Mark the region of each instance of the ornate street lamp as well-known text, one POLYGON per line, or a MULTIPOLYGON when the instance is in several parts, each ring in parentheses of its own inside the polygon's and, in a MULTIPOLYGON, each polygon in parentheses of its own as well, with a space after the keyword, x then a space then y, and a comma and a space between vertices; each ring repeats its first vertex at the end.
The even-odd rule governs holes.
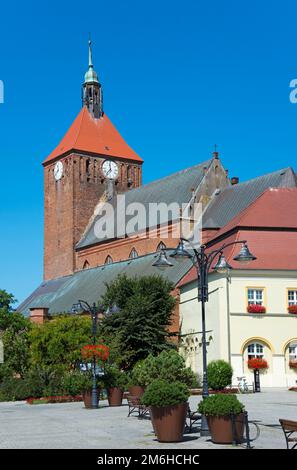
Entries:
MULTIPOLYGON (((169 256, 179 261, 187 259, 191 259, 197 271, 198 293, 198 301, 201 302, 202 324, 202 343, 203 365, 203 382, 202 395, 203 399, 209 396, 207 370, 207 350, 205 316, 205 304, 208 300, 208 276, 211 268, 219 273, 224 273, 233 268, 227 262, 223 252, 224 249, 232 245, 239 244, 243 245, 238 255, 233 259, 238 262, 245 264, 256 259, 251 253, 248 248, 246 240, 233 242, 224 244, 218 249, 206 253, 206 245, 201 245, 198 251, 189 240, 182 237, 177 247, 169 256), (191 252, 185 249, 185 243, 189 244, 191 248, 191 252), (218 260, 213 269, 212 266, 217 256, 219 256, 218 260)), ((162 269, 173 266, 167 258, 165 250, 162 250, 153 265, 154 266, 162 269)), ((209 431, 206 417, 202 415, 200 432, 203 437, 209 435, 209 431)))
MULTIPOLYGON (((96 344, 97 326, 98 315, 100 311, 102 312, 103 310, 101 306, 97 307, 95 302, 90 307, 89 303, 83 300, 78 300, 78 302, 72 306, 71 313, 78 314, 83 312, 87 312, 91 315, 92 323, 92 341, 94 346, 96 344)), ((98 408, 98 399, 96 379, 96 358, 94 354, 92 365, 92 408, 98 408)))

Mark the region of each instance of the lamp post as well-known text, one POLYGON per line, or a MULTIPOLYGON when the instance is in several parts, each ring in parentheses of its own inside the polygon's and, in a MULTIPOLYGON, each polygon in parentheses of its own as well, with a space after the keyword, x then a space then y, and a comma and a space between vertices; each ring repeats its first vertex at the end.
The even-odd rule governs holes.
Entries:
MULTIPOLYGON (((115 303, 105 311, 104 310, 103 306, 96 306, 96 302, 91 305, 87 302, 83 300, 78 300, 78 302, 72 306, 71 313, 76 314, 80 313, 84 311, 89 313, 91 315, 92 323, 92 342, 94 346, 96 344, 97 328, 98 316, 99 312, 100 312, 107 316, 115 313, 119 313, 120 311, 119 307, 115 303)), ((98 408, 98 399, 96 379, 96 356, 94 355, 92 363, 92 408, 98 408)))
MULTIPOLYGON (((83 300, 78 300, 78 302, 72 306, 71 312, 76 314, 83 311, 87 312, 91 315, 92 323, 92 342, 94 346, 96 344, 97 326, 98 314, 102 307, 97 307, 95 303, 91 305, 87 302, 83 300)), ((96 379, 96 358, 94 354, 92 365, 92 408, 98 408, 98 399, 96 379)))
MULTIPOLYGON (((220 273, 224 273, 233 268, 227 262, 223 253, 223 250, 232 245, 238 244, 242 244, 239 254, 232 259, 244 264, 256 259, 249 251, 246 240, 232 242, 223 245, 218 249, 206 253, 206 245, 201 245, 198 251, 188 239, 181 238, 177 247, 170 256, 175 259, 181 261, 187 259, 191 259, 197 271, 198 295, 198 302, 201 302, 202 328, 202 350, 203 372, 203 380, 202 395, 203 399, 209 396, 207 370, 207 350, 205 316, 205 304, 208 300, 208 276, 211 268, 220 273), (185 242, 190 245, 192 252, 185 249, 185 242), (217 256, 219 257, 214 268, 212 266, 217 256)), ((165 249, 160 252, 157 259, 153 264, 153 266, 163 269, 174 265, 168 260, 165 249)), ((201 425, 201 435, 205 436, 209 435, 209 431, 206 417, 202 414, 201 425)))

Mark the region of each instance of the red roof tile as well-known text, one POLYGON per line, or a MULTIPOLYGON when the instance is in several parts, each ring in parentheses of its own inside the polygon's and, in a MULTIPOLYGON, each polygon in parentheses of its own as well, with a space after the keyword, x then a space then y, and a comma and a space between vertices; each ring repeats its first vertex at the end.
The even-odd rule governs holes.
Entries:
POLYGON ((63 154, 72 150, 82 151, 110 156, 125 158, 139 162, 143 161, 128 145, 108 118, 106 114, 101 118, 97 119, 93 118, 86 107, 83 107, 71 126, 59 144, 49 156, 45 159, 44 164, 53 160, 63 154))
MULTIPOLYGON (((227 261, 234 269, 263 270, 297 270, 297 188, 287 188, 273 189, 269 188, 249 206, 237 216, 232 219, 226 226, 222 228, 208 244, 210 251, 218 249, 224 244, 242 240, 247 240, 250 252, 258 258, 247 265, 243 265, 233 260, 240 250, 240 245, 236 244, 229 247, 224 250, 224 254, 227 261)), ((197 278, 196 269, 192 268, 180 282, 179 286, 189 283, 197 278)))

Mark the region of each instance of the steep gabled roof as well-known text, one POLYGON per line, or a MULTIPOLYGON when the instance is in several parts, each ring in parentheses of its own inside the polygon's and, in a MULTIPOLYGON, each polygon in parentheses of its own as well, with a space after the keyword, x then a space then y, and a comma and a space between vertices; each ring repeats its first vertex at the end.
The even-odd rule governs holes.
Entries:
POLYGON ((231 219, 242 211, 266 190, 270 187, 279 188, 285 187, 283 188, 297 187, 297 181, 295 171, 290 167, 258 177, 236 185, 228 187, 214 195, 212 200, 206 210, 203 219, 203 228, 220 228, 226 225, 231 219))
POLYGON ((79 113, 67 132, 58 145, 42 164, 45 164, 64 154, 74 150, 83 152, 100 154, 112 157, 119 157, 139 162, 143 161, 131 148, 125 141, 106 115, 98 119, 93 118, 86 107, 84 106, 79 113))
MULTIPOLYGON (((144 226, 149 227, 153 227, 148 217, 149 213, 148 206, 152 203, 164 203, 168 205, 175 203, 180 206, 189 202, 193 195, 192 190, 198 188, 204 177, 205 173, 210 167, 214 159, 211 159, 189 168, 185 169, 161 179, 152 182, 124 193, 125 199, 125 209, 129 205, 135 203, 140 204, 145 210, 146 218, 144 226)), ((89 224, 87 230, 75 248, 82 248, 101 242, 107 238, 101 240, 95 236, 94 227, 100 216, 95 216, 89 224)), ((113 205, 115 209, 114 215, 111 215, 112 219, 109 223, 114 224, 116 232, 117 224, 117 209, 116 198, 108 202, 113 205)), ((157 222, 159 224, 166 223, 170 220, 176 220, 169 212, 169 219, 167 212, 164 219, 161 215, 157 222)), ((134 214, 130 216, 126 216, 124 221, 126 226, 129 220, 134 218, 134 214)))

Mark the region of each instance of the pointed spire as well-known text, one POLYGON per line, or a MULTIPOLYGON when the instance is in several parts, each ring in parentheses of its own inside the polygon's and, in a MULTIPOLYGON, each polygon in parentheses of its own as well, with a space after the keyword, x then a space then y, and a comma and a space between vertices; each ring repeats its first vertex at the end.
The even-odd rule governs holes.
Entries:
POLYGON ((103 116, 103 97, 101 85, 100 85, 97 73, 95 71, 93 66, 92 55, 92 43, 89 35, 88 48, 88 70, 85 75, 82 90, 82 102, 83 106, 87 106, 88 110, 92 114, 94 118, 98 119, 103 116))
POLYGON ((92 50, 91 43, 92 45, 91 40, 89 35, 89 42, 88 40, 89 48, 89 68, 93 68, 92 57, 92 50))
POLYGON ((91 82, 99 83, 98 76, 94 69, 92 59, 92 49, 91 45, 92 43, 90 38, 89 36, 88 47, 88 56, 89 58, 88 63, 89 61, 89 66, 88 70, 85 75, 85 78, 84 83, 93 83, 91 82))

